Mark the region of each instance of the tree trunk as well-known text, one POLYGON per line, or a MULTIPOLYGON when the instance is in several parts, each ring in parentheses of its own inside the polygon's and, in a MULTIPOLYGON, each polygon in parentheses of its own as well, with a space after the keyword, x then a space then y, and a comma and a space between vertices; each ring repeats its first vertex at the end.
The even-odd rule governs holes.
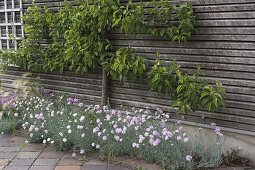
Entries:
POLYGON ((107 72, 105 68, 103 68, 103 73, 102 86, 102 90, 101 103, 101 107, 106 106, 108 103, 108 79, 107 72))

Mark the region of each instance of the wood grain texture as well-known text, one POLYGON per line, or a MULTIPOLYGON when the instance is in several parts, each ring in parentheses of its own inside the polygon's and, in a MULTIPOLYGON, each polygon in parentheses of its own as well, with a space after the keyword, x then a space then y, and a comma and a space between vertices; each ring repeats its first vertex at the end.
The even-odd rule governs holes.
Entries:
MULTIPOLYGON (((202 110, 184 115, 186 120, 207 124, 214 122, 221 126, 245 130, 255 132, 255 0, 190 0, 198 21, 197 29, 193 34, 188 42, 184 43, 176 43, 170 42, 162 38, 144 34, 136 35, 127 35, 116 29, 108 34, 109 39, 113 42, 114 50, 123 47, 131 46, 137 54, 142 55, 147 59, 151 66, 156 60, 155 52, 160 52, 162 58, 168 63, 176 59, 185 71, 190 74, 194 72, 197 65, 202 66, 202 74, 209 83, 213 84, 217 81, 221 81, 226 90, 226 107, 221 109, 215 113, 210 113, 202 110)), ((161 107, 173 117, 175 117, 175 110, 170 107, 171 99, 163 94, 159 94, 155 92, 150 92, 147 84, 147 80, 138 80, 134 83, 130 82, 120 82, 116 80, 111 80, 109 92, 110 98, 110 103, 112 108, 126 108, 130 109, 134 107, 156 109, 154 108, 161 107)), ((100 103, 101 91, 102 75, 98 74, 79 75, 68 72, 61 75, 57 73, 34 73, 33 78, 40 77, 42 84, 48 89, 58 92, 66 92, 72 95, 80 97, 89 103, 100 103)), ((25 71, 19 71, 14 69, 6 75, 0 73, 0 76, 5 87, 11 88, 11 82, 19 78, 25 71)), ((63 4, 64 0, 37 0, 36 3, 41 6, 47 5, 50 8, 56 10, 63 4)), ((29 0, 23 4, 25 9, 31 5, 31 0, 29 0)), ((172 0, 169 2, 179 4, 187 0, 172 0)), ((129 0, 120 0, 124 4, 129 0)), ((133 2, 138 2, 141 0, 133 0, 133 2)))

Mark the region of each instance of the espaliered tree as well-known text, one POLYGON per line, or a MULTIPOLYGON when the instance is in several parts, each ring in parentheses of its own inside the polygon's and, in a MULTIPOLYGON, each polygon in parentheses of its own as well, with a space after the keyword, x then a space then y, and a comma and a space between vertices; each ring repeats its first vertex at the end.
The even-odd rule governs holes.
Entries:
POLYGON ((101 70, 103 75, 102 94, 102 106, 107 104, 108 92, 108 75, 123 82, 128 79, 134 81, 137 77, 144 78, 147 74, 149 83, 152 90, 169 94, 172 98, 172 106, 176 107, 179 112, 186 112, 194 111, 200 108, 205 108, 210 111, 214 111, 224 104, 222 96, 224 91, 221 85, 217 83, 217 88, 207 84, 202 78, 196 75, 190 76, 181 71, 179 65, 174 62, 170 66, 165 65, 163 61, 158 60, 149 72, 146 60, 143 56, 136 55, 131 48, 121 48, 113 52, 112 45, 107 37, 107 33, 114 29, 118 29, 127 34, 148 34, 162 37, 170 41, 187 41, 195 27, 195 17, 191 6, 188 2, 178 6, 172 5, 166 0, 147 2, 134 3, 130 0, 126 5, 122 5, 118 0, 83 0, 75 7, 66 2, 57 13, 46 8, 42 8, 35 5, 29 7, 23 19, 25 26, 25 31, 28 36, 21 43, 19 49, 15 52, 2 51, 1 56, 5 63, 13 63, 23 68, 35 71, 61 71, 68 70, 80 73, 86 73, 101 70))

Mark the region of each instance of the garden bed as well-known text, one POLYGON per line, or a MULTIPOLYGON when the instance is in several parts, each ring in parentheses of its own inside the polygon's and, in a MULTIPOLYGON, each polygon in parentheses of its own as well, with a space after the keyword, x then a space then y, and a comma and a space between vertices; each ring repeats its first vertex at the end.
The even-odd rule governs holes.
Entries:
POLYGON ((194 136, 190 135, 188 130, 183 127, 180 122, 171 125, 168 123, 170 116, 158 108, 155 112, 136 108, 129 111, 121 111, 95 105, 86 106, 83 102, 76 98, 58 94, 57 95, 47 91, 40 91, 38 90, 31 95, 18 95, 18 93, 6 93, 2 99, 2 121, 9 120, 13 122, 11 128, 3 133, 10 132, 14 130, 13 126, 23 128, 27 133, 28 138, 27 143, 41 143, 46 147, 53 147, 57 150, 63 151, 72 150, 73 155, 79 154, 82 155, 93 152, 99 153, 101 159, 110 162, 118 161, 121 162, 126 162, 137 159, 134 164, 141 162, 140 159, 150 163, 155 163, 166 169, 206 169, 218 167, 222 161, 224 136, 219 127, 212 123, 214 135, 207 135, 199 126, 197 132, 194 136), (119 156, 125 155, 129 157, 123 157, 119 160, 119 156))

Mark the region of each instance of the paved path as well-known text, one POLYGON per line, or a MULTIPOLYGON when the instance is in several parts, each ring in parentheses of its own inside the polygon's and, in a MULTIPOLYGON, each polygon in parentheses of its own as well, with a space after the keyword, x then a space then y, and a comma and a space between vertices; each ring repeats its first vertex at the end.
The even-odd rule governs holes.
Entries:
MULTIPOLYGON (((136 167, 139 165, 141 169, 152 170, 162 170, 158 165, 152 164, 147 163, 141 160, 136 160, 126 157, 118 157, 118 161, 116 161, 116 164, 121 164, 125 166, 118 166, 113 164, 109 164, 98 159, 98 154, 89 154, 85 157, 89 159, 84 163, 78 160, 83 158, 81 155, 77 155, 74 159, 71 152, 57 152, 48 148, 43 148, 42 144, 25 144, 26 138, 18 136, 8 135, 0 135, 0 170, 63 170, 130 170, 130 167, 136 167)), ((218 170, 245 170, 245 168, 231 167, 233 168, 215 168, 218 170)), ((247 170, 255 170, 255 168, 247 168, 247 170)))
POLYGON ((103 162, 98 159, 98 155, 94 154, 91 154, 87 156, 89 158, 87 162, 83 163, 78 159, 83 157, 81 156, 77 156, 76 158, 72 158, 72 152, 58 152, 51 150, 48 148, 44 148, 39 144, 24 144, 25 140, 24 137, 5 135, 0 135, 0 169, 7 170, 129 170, 126 168, 112 164, 107 164, 107 162, 103 162))

